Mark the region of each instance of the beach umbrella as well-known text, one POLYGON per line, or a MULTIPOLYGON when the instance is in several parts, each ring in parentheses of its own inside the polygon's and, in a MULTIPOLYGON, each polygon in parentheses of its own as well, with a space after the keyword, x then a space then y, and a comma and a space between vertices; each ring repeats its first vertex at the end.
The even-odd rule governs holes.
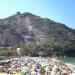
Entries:
POLYGON ((71 75, 75 75, 75 73, 70 73, 72 74, 68 74, 71 75))
POLYGON ((4 72, 0 73, 0 75, 9 75, 6 73, 2 73, 4 72))
POLYGON ((12 70, 12 68, 8 68, 8 70, 12 70))
POLYGON ((1 73, 4 66, 0 66, 0 71, 1 73))
POLYGON ((22 75, 22 73, 15 73, 15 75, 22 75))
POLYGON ((55 75, 55 73, 52 69, 51 74, 51 75, 55 75))
POLYGON ((34 75, 39 75, 38 72, 34 72, 34 75))
POLYGON ((30 73, 30 69, 27 67, 23 67, 21 71, 21 72, 25 74, 29 74, 30 73))

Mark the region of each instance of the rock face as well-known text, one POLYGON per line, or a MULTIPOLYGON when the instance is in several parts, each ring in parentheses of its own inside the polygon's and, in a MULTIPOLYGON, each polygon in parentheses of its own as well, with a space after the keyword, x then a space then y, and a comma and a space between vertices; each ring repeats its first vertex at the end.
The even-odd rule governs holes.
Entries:
POLYGON ((4 19, 0 19, 0 46, 13 46, 17 45, 21 42, 25 42, 27 44, 34 44, 32 43, 48 45, 52 47, 52 46, 61 45, 67 44, 74 40, 75 40, 75 30, 73 30, 63 24, 55 22, 51 20, 46 18, 42 18, 38 16, 34 15, 30 13, 26 13, 20 14, 22 13, 18 12, 16 14, 4 19))

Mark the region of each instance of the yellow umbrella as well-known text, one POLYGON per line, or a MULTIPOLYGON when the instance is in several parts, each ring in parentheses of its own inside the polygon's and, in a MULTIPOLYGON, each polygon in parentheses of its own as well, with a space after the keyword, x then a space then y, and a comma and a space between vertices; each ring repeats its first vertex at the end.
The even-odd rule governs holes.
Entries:
POLYGON ((50 75, 55 75, 55 72, 53 71, 52 70, 50 75))
POLYGON ((15 75, 22 75, 22 73, 15 73, 15 75))
POLYGON ((9 74, 5 73, 1 72, 0 75, 7 75, 9 74))

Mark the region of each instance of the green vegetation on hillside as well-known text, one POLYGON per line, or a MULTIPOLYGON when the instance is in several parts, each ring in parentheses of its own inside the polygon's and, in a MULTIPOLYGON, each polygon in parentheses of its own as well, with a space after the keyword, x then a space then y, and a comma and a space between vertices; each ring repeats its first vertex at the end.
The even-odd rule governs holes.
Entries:
MULTIPOLYGON (((55 55, 55 51, 57 55, 64 55, 68 52, 65 51, 70 50, 75 50, 75 30, 72 29, 68 27, 64 24, 59 23, 51 20, 47 18, 42 18, 39 16, 34 15, 30 13, 26 13, 20 14, 22 13, 18 13, 16 14, 11 16, 7 18, 3 19, 0 20, 0 47, 12 47, 13 50, 17 48, 18 47, 22 48, 21 49, 21 54, 24 55, 28 55, 29 53, 34 55, 35 54, 40 51, 43 51, 48 54, 51 53, 49 54, 54 53, 55 55)), ((12 50, 11 52, 8 51, 6 55, 11 54, 12 50)), ((5 51, 3 50, 3 53, 2 53, 3 55, 5 54, 3 54, 5 51)), ((74 55, 73 53, 72 55, 74 55)))

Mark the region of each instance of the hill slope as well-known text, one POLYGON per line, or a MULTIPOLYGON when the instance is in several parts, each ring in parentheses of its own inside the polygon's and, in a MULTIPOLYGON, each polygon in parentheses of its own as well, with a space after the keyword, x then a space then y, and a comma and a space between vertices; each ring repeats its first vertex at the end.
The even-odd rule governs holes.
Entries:
POLYGON ((34 15, 30 13, 26 13, 20 14, 22 13, 18 12, 17 13, 9 17, 4 19, 0 19, 0 46, 13 46, 17 45, 22 42, 25 42, 27 44, 34 44, 32 43, 37 44, 41 44, 48 45, 52 47, 60 45, 66 45, 72 42, 73 41, 75 41, 75 30, 70 29, 70 28, 63 24, 55 22, 51 20, 46 18, 42 18, 38 16, 34 15))

